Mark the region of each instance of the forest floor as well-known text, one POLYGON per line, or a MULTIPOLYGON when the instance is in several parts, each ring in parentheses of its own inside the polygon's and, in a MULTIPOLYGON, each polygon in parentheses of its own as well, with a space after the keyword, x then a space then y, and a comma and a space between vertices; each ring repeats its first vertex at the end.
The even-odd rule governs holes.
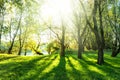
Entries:
POLYGON ((22 56, 6 55, 4 54, 5 55, 0 54, 0 80, 120 80, 120 54, 116 57, 114 58, 110 57, 111 53, 109 52, 105 52, 105 63, 101 66, 97 64, 96 63, 97 56, 96 52, 94 52, 88 51, 83 54, 83 60, 81 60, 77 59, 77 55, 75 53, 71 54, 66 54, 66 56, 64 57, 60 57, 59 54, 56 54, 44 56, 22 56))

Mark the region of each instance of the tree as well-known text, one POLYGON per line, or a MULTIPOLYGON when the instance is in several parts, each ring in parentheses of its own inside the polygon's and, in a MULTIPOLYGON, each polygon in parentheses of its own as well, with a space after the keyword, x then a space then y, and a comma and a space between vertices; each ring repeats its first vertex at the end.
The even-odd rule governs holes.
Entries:
POLYGON ((76 30, 74 30, 78 33, 77 34, 76 33, 77 37, 76 41, 78 45, 78 58, 81 59, 82 59, 82 53, 84 50, 83 51, 84 45, 83 47, 84 37, 83 39, 84 34, 86 31, 87 26, 84 26, 84 29, 82 24, 83 23, 81 23, 83 19, 81 16, 81 13, 78 13, 78 14, 74 12, 75 22, 74 22, 76 30))
POLYGON ((60 44, 61 44, 61 49, 60 56, 63 56, 64 58, 65 54, 65 27, 62 21, 62 36, 60 44))
POLYGON ((93 32, 95 36, 97 45, 98 45, 98 56, 97 63, 100 65, 104 63, 104 51, 103 53, 104 47, 104 34, 102 22, 102 15, 103 9, 102 4, 103 6, 104 1, 98 0, 99 1, 95 0, 94 0, 94 4, 92 13, 93 17, 92 15, 93 23, 93 28, 89 20, 88 19, 85 8, 81 0, 79 0, 82 6, 85 13, 85 15, 86 21, 90 28, 93 32), (98 25, 97 15, 97 11, 99 14, 99 23, 98 25))
POLYGON ((4 22, 5 10, 5 6, 4 8, 5 3, 6 2, 2 0, 1 2, 0 0, 0 15, 1 19, 0 26, 0 50, 1 52, 2 40, 2 35, 3 29, 4 25, 3 27, 4 22))
POLYGON ((117 55, 120 51, 120 25, 119 20, 120 16, 119 11, 120 13, 120 6, 118 4, 120 1, 118 0, 114 0, 116 1, 110 1, 108 2, 108 6, 112 6, 111 7, 110 9, 107 8, 108 15, 107 16, 107 20, 109 23, 113 33, 113 38, 112 51, 112 55, 110 56, 114 57, 118 56, 117 55))
POLYGON ((8 54, 12 54, 11 51, 13 47, 15 39, 17 35, 18 31, 20 27, 21 20, 22 16, 22 10, 19 18, 19 20, 16 31, 14 34, 11 44, 8 50, 8 54))

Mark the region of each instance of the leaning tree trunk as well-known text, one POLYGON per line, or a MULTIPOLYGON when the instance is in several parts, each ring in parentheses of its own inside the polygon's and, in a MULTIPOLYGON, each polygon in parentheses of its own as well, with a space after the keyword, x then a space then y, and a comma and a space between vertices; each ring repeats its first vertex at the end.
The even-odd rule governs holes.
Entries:
POLYGON ((16 37, 20 26, 19 27, 21 20, 21 18, 20 18, 17 29, 15 33, 10 46, 8 50, 8 54, 13 54, 11 53, 14 43, 16 37))
POLYGON ((120 51, 120 42, 118 47, 118 45, 117 38, 113 44, 112 51, 112 55, 110 56, 115 57, 116 57, 120 51))
POLYGON ((12 51, 11 53, 14 43, 15 39, 17 35, 18 31, 19 30, 22 17, 22 10, 20 16, 19 20, 16 31, 14 35, 10 46, 8 50, 8 54, 12 54, 12 51))
POLYGON ((110 56, 115 57, 118 55, 119 52, 120 54, 120 48, 116 50, 115 49, 112 51, 112 55, 110 56))
MULTIPOLYGON (((115 0, 113 5, 114 13, 114 18, 113 16, 114 20, 113 29, 115 36, 115 41, 113 43, 112 51, 112 55, 110 56, 115 57, 116 57, 120 51, 120 26, 119 21, 117 16, 119 16, 119 13, 117 13, 117 1, 115 0)), ((112 27, 112 26, 111 25, 111 27, 112 27)))

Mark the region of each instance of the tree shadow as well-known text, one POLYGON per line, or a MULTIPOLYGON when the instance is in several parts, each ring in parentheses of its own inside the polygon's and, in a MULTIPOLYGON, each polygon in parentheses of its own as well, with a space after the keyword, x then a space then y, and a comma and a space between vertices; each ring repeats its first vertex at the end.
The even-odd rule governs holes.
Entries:
MULTIPOLYGON (((110 77, 108 78, 113 79, 117 80, 115 79, 119 80, 120 78, 119 76, 120 72, 120 67, 116 67, 110 64, 106 61, 105 62, 102 66, 99 65, 93 62, 86 60, 88 58, 85 59, 84 57, 83 61, 87 63, 89 65, 95 66, 97 68, 105 73, 107 75, 105 77, 110 77), (113 76, 113 74, 114 74, 114 75, 113 76)), ((100 78, 104 79, 102 78, 104 78, 104 76, 100 78)), ((112 61, 112 60, 113 59, 109 60, 112 61)))
POLYGON ((66 62, 65 57, 60 57, 60 59, 59 64, 55 67, 48 73, 47 73, 40 78, 40 80, 46 79, 46 80, 50 79, 49 80, 53 79, 51 80, 69 80, 68 76, 67 78, 67 72, 66 74, 67 70, 66 72, 66 66, 65 68, 66 62), (53 76, 53 77, 52 78, 52 76, 53 76))
MULTIPOLYGON (((51 65, 53 61, 56 60, 57 56, 57 55, 53 57, 55 58, 50 59, 46 58, 45 60, 44 58, 44 61, 38 65, 37 64, 38 67, 34 69, 36 70, 34 75, 33 73, 31 76, 30 76, 24 79, 27 80, 32 80, 36 79, 39 80, 39 78, 43 75, 42 72, 44 70, 48 67, 49 67, 50 63, 51 65)), ((49 56, 49 58, 51 57, 53 56, 49 56)))
POLYGON ((74 78, 74 80, 80 79, 82 75, 81 74, 82 72, 75 69, 74 66, 69 58, 70 57, 67 57, 69 66, 72 68, 72 72, 69 71, 70 75, 70 77, 74 78))
POLYGON ((109 63, 110 62, 105 62, 104 65, 115 69, 119 69, 120 71, 120 66, 118 67, 115 66, 109 63))
POLYGON ((7 58, 4 54, 4 56, 0 56, 0 62, 6 60, 14 58, 17 58, 19 56, 7 56, 7 58))
POLYGON ((0 79, 4 79, 8 78, 14 80, 14 79, 18 79, 22 78, 27 75, 27 74, 30 70, 34 69, 35 65, 36 62, 46 57, 44 56, 40 57, 38 57, 31 60, 18 62, 14 61, 16 62, 11 61, 13 62, 5 63, 0 65, 0 79))
POLYGON ((83 75, 80 77, 80 79, 85 80, 106 80, 106 79, 103 74, 100 74, 100 73, 89 68, 91 66, 98 68, 99 65, 95 64, 94 62, 88 61, 86 61, 83 57, 83 60, 80 60, 74 57, 72 57, 73 59, 79 61, 79 63, 80 63, 82 67, 82 71, 84 71, 83 75))
POLYGON ((55 72, 54 80, 60 80, 58 79, 63 80, 69 80, 68 76, 67 78, 67 74, 66 71, 67 73, 66 68, 66 62, 65 57, 60 57, 60 61, 58 65, 58 66, 53 69, 55 71, 54 74, 55 72), (61 71, 63 72, 58 72, 61 71))

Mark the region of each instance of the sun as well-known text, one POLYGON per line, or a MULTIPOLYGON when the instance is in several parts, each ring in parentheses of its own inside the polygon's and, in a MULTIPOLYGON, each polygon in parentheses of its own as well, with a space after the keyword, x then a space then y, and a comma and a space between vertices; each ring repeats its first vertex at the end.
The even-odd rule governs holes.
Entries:
POLYGON ((54 24, 59 25, 60 25, 61 21, 61 18, 67 20, 68 20, 68 18, 72 13, 71 4, 71 0, 46 0, 42 6, 41 5, 40 12, 41 17, 45 20, 43 21, 47 21, 47 20, 51 19, 54 24))

